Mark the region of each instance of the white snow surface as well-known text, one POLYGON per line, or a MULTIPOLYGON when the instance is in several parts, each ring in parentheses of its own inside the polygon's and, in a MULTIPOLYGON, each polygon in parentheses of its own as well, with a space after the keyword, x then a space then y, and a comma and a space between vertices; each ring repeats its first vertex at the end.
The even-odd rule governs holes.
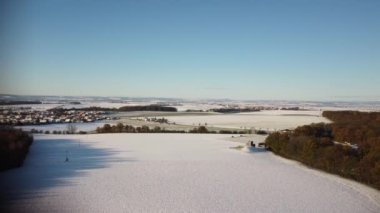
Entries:
POLYGON ((265 111, 254 112, 244 113, 219 114, 211 115, 207 115, 175 116, 168 116, 169 121, 174 122, 178 124, 193 125, 197 125, 199 124, 204 125, 206 122, 208 126, 211 126, 225 128, 251 128, 272 130, 291 129, 301 125, 324 122, 329 124, 329 120, 321 116, 321 111, 294 111, 272 110, 265 111))
POLYGON ((50 131, 51 134, 54 131, 65 131, 68 129, 68 125, 74 125, 77 129, 77 131, 92 131, 96 130, 97 127, 101 127, 105 124, 112 124, 111 122, 103 121, 99 121, 101 122, 83 123, 65 123, 51 124, 35 125, 31 125, 15 126, 15 128, 21 129, 25 131, 31 131, 32 129, 46 131, 50 131))
POLYGON ((246 152, 230 149, 238 143, 229 141, 230 135, 172 134, 97 134, 95 135, 37 135, 23 167, 0 173, 0 191, 7 200, 1 207, 10 206, 10 211, 19 212, 293 212, 344 212, 353 213, 380 212, 380 192, 376 190, 355 182, 307 168, 293 161, 286 160, 269 152, 246 152), (64 162, 66 149, 68 152, 69 162, 64 162))

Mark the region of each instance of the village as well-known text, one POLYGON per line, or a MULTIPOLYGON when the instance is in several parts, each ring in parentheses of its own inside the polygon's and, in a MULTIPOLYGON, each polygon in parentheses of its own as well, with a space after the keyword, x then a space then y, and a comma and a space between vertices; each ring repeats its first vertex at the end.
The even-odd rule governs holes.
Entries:
POLYGON ((41 111, 27 110, 29 111, 22 110, 2 109, 0 112, 0 125, 39 125, 46 124, 69 123, 76 123, 93 122, 101 120, 108 120, 113 119, 109 116, 110 112, 98 111, 85 111, 75 110, 65 111, 61 113, 54 111, 45 110, 47 111, 41 111))

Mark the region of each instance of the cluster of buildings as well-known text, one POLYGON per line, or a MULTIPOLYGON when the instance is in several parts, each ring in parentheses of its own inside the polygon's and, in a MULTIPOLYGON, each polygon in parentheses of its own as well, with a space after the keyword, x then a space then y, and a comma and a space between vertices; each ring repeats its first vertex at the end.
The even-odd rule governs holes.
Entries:
POLYGON ((109 113, 102 111, 81 111, 75 110, 65 111, 62 113, 58 113, 54 111, 14 111, 6 109, 7 110, 0 110, 0 124, 5 125, 35 125, 42 124, 65 123, 90 122, 95 122, 95 121, 107 119, 112 119, 106 115, 109 113))

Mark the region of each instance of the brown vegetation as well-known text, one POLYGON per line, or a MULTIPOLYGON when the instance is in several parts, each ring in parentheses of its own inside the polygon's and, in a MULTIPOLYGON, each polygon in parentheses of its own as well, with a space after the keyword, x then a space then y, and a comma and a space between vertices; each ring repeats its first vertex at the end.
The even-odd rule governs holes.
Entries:
POLYGON ((294 131, 281 133, 277 132, 270 134, 266 140, 266 142, 270 150, 279 155, 299 161, 309 166, 359 181, 373 186, 380 189, 380 113, 376 112, 370 112, 338 111, 326 111, 322 115, 334 122, 330 124, 315 124, 298 127, 294 131))
POLYGON ((21 166, 28 152, 29 148, 33 141, 33 137, 25 132, 11 128, 5 127, 1 127, 0 130, 0 171, 12 168, 21 166))

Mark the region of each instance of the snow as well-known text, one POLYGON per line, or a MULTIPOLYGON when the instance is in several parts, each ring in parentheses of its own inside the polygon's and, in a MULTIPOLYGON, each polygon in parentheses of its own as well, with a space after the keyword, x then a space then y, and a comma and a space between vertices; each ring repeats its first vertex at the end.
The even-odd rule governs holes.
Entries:
POLYGON ((176 105, 173 107, 177 108, 178 111, 181 112, 189 110, 201 110, 206 111, 210 109, 222 108, 223 106, 223 105, 215 103, 190 103, 186 102, 188 103, 183 103, 180 105, 176 105))
POLYGON ((37 135, 23 167, 0 173, 0 190, 8 200, 9 210, 17 212, 27 211, 32 212, 362 212, 380 212, 380 192, 358 183, 310 169, 292 161, 286 160, 267 152, 248 153, 229 148, 235 146, 237 142, 228 141, 231 135, 171 134, 95 134, 93 135, 37 135), (69 154, 69 162, 64 162, 66 149, 69 154))
POLYGON ((326 122, 326 123, 331 122, 325 118, 320 116, 322 112, 318 111, 291 111, 269 110, 267 111, 245 113, 221 114, 211 115, 173 116, 167 117, 170 122, 174 122, 178 124, 189 125, 197 125, 199 124, 204 125, 206 122, 208 126, 210 126, 225 128, 251 128, 273 130, 286 129, 290 129, 299 126, 313 123, 326 122))
MULTIPOLYGON (((173 112, 143 112, 139 111, 135 112, 127 112, 123 113, 124 116, 133 117, 146 117, 154 115, 167 118, 170 122, 174 122, 177 124, 198 126, 199 123, 203 125, 207 122, 207 126, 226 128, 251 128, 269 130, 273 130, 290 129, 302 125, 321 122, 331 122, 327 119, 321 116, 321 111, 293 111, 271 110, 266 111, 243 113, 221 114, 217 113, 213 114, 196 115, 192 114, 187 115, 185 114, 177 115, 173 112)), ((63 131, 67 130, 67 123, 61 124, 31 125, 17 126, 15 127, 28 131, 32 129, 47 131, 63 131)), ((93 131, 107 123, 110 124, 120 122, 127 124, 133 124, 130 119, 127 121, 120 120, 116 121, 102 121, 90 123, 74 123, 78 130, 79 131, 93 131)))
POLYGON ((97 127, 101 127, 105 124, 111 124, 111 122, 101 121, 102 122, 82 123, 63 123, 53 124, 35 125, 31 125, 15 126, 15 128, 17 128, 21 129, 25 131, 29 131, 33 129, 37 130, 41 130, 44 132, 49 130, 51 134, 54 131, 67 131, 68 125, 74 125, 77 129, 77 131, 92 131, 96 130, 97 127))

